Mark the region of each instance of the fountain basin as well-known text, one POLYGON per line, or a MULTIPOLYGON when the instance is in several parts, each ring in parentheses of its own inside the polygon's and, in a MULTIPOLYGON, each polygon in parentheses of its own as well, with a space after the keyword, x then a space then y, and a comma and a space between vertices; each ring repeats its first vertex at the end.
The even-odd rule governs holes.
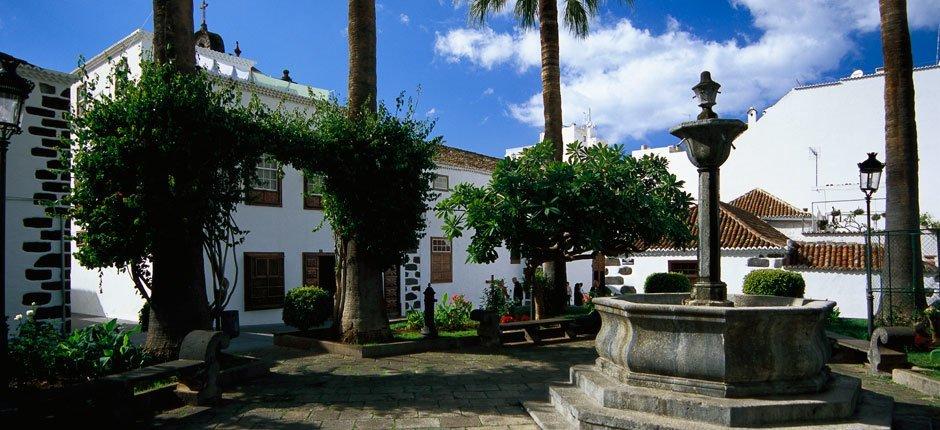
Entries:
POLYGON ((593 300, 602 320, 602 325, 595 343, 599 355, 596 368, 611 377, 632 385, 719 397, 756 397, 768 395, 811 393, 823 390, 830 378, 827 362, 830 352, 824 332, 826 313, 836 305, 831 301, 764 296, 737 295, 728 296, 734 307, 687 306, 682 304, 689 294, 632 294, 593 300))

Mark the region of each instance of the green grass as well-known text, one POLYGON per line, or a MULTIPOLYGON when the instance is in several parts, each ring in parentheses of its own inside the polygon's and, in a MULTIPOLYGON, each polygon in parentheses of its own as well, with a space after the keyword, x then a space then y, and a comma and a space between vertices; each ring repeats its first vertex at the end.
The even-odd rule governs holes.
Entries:
POLYGON ((858 318, 839 318, 836 322, 831 323, 827 326, 827 330, 850 337, 863 340, 868 340, 867 320, 858 318))
POLYGON ((920 368, 929 369, 924 373, 928 376, 935 379, 940 379, 940 355, 936 355, 937 359, 931 359, 929 352, 908 352, 907 355, 908 361, 913 365, 920 368))
MULTIPOLYGON (((409 330, 405 322, 399 322, 397 323, 390 324, 390 328, 393 332, 394 339, 401 340, 410 341, 423 339, 423 335, 421 335, 420 330, 409 330)), ((463 330, 449 331, 439 331, 439 337, 444 338, 460 338, 475 337, 477 336, 476 327, 470 327, 463 330)))

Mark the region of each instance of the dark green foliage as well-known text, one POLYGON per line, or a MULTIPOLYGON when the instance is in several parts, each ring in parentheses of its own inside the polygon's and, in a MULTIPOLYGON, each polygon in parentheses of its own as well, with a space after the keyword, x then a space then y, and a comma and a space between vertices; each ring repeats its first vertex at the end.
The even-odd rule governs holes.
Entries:
POLYGON ((511 304, 509 301, 508 293, 503 279, 497 279, 487 285, 484 289, 484 294, 482 298, 483 303, 482 308, 483 309, 490 312, 494 312, 498 315, 504 315, 509 313, 511 304))
POLYGON ((303 286, 289 290, 285 296, 282 317, 286 324, 304 331, 320 326, 331 316, 333 298, 326 290, 313 286, 303 286))
POLYGON ((122 329, 115 320, 78 329, 65 336, 49 323, 35 320, 29 317, 19 325, 16 336, 11 339, 9 354, 10 372, 14 385, 42 385, 60 382, 80 382, 130 370, 143 366, 148 359, 142 350, 131 342, 131 336, 138 332, 138 328, 122 329))
POLYGON ((646 278, 644 285, 644 293, 686 293, 691 291, 691 282, 687 276, 679 273, 653 273, 646 278))
POLYGON ((682 182, 669 172, 665 158, 648 156, 637 159, 624 154, 622 147, 602 145, 587 148, 576 142, 568 147, 569 162, 554 161, 551 142, 543 142, 524 151, 521 157, 503 159, 498 164, 489 183, 483 188, 467 183, 457 185, 449 197, 436 206, 437 216, 444 219, 444 233, 452 238, 461 236, 463 231, 472 229, 473 233, 468 250, 469 262, 490 263, 498 258, 497 249, 504 245, 536 264, 547 261, 560 249, 566 259, 589 256, 594 250, 609 255, 627 255, 664 240, 683 243, 690 237, 686 222, 691 196, 681 189, 682 182))
POLYGON ((779 296, 785 297, 802 298, 804 294, 805 286, 805 282, 801 274, 777 269, 758 269, 747 274, 744 279, 743 290, 744 294, 779 296))
POLYGON ((407 310, 405 317, 406 317, 405 326, 410 330, 417 330, 421 329, 424 325, 424 316, 423 312, 415 310, 407 310))
POLYGON ((279 159, 307 172, 321 175, 324 212, 335 234, 343 240, 355 240, 359 251, 367 256, 370 264, 380 269, 400 264, 408 250, 416 248, 426 226, 424 214, 432 197, 431 182, 435 165, 433 159, 442 141, 441 137, 429 138, 435 123, 414 119, 413 104, 399 96, 394 112, 381 103, 376 113, 364 111, 354 119, 349 118, 347 109, 337 104, 335 99, 318 104, 316 115, 305 125, 297 127, 302 121, 288 120, 284 127, 299 136, 296 141, 281 148, 279 159))
POLYGON ((195 231, 177 233, 201 236, 205 240, 226 239, 235 206, 245 198, 245 185, 254 180, 256 165, 266 147, 276 147, 286 136, 276 127, 275 114, 255 100, 244 106, 233 86, 203 73, 179 73, 171 66, 142 62, 142 74, 137 82, 120 73, 112 78, 120 82, 116 94, 96 93, 95 82, 86 79, 80 105, 82 115, 70 117, 74 154, 72 172, 75 186, 65 200, 71 207, 71 215, 82 229, 78 238, 81 244, 74 256, 84 265, 92 268, 140 266, 152 256, 155 236, 166 233, 166 226, 187 225, 195 231))

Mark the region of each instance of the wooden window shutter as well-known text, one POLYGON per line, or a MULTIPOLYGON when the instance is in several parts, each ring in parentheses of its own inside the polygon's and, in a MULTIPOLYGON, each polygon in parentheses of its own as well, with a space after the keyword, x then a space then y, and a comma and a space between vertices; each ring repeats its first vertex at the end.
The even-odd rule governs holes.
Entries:
POLYGON ((277 163, 272 159, 266 158, 256 166, 257 182, 249 187, 246 203, 250 205, 267 206, 273 206, 280 207, 282 204, 282 181, 281 172, 277 163))
POLYGON ((319 286, 319 256, 315 253, 303 253, 302 256, 303 274, 302 281, 304 286, 319 286))
POLYGON ((320 180, 319 178, 312 178, 305 175, 304 178, 304 209, 323 210, 322 198, 322 194, 313 194, 316 187, 316 182, 320 180))
POLYGON ((431 275, 431 283, 446 283, 453 282, 452 254, 451 241, 442 237, 431 237, 431 259, 430 263, 431 275))
POLYGON ((283 307, 285 289, 284 274, 284 253, 244 253, 245 279, 245 311, 269 309, 277 309, 283 307))
POLYGON ((669 260, 667 264, 668 272, 675 273, 679 273, 687 276, 694 285, 698 278, 698 260, 669 260))

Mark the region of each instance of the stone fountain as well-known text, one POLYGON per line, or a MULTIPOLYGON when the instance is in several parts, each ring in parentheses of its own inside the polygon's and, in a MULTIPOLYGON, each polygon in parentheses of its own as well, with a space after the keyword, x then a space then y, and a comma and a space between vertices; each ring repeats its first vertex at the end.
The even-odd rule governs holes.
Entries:
POLYGON ((710 72, 702 72, 700 83, 693 88, 703 110, 698 119, 680 124, 670 132, 683 140, 689 159, 699 170, 699 275, 691 294, 630 294, 593 300, 603 322, 595 344, 599 356, 594 365, 572 366, 570 384, 550 387, 550 403, 526 402, 526 408, 542 429, 689 429, 771 427, 829 429, 890 429, 892 400, 862 391, 859 379, 831 373, 826 364, 831 352, 824 332, 826 316, 836 303, 832 301, 749 295, 727 295, 726 284, 721 281, 718 208, 719 196, 719 168, 729 157, 733 140, 748 127, 739 120, 721 119, 712 111, 720 85, 711 80, 710 72))

